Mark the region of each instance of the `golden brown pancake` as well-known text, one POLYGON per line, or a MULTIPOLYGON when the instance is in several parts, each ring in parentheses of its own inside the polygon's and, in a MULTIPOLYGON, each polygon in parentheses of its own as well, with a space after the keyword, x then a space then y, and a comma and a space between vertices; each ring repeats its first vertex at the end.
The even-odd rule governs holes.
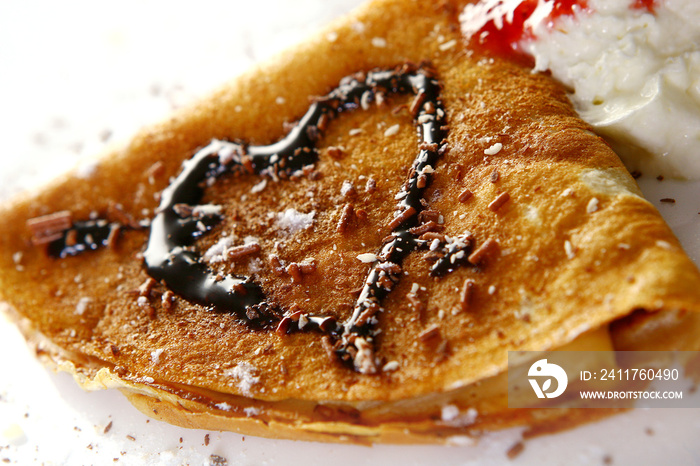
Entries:
POLYGON ((345 442, 447 442, 451 437, 525 424, 533 434, 594 419, 611 411, 574 409, 508 410, 504 378, 508 351, 558 349, 697 349, 700 274, 612 150, 578 118, 559 84, 522 66, 465 48, 454 17, 462 3, 383 0, 370 3, 306 43, 253 70, 169 120, 145 130, 121 150, 106 155, 88 181, 69 176, 2 207, 0 235, 0 297, 46 364, 71 372, 85 388, 119 388, 146 414, 183 426, 237 431, 262 436, 345 442), (337 41, 325 40, 329 30, 337 33, 337 41), (359 21, 366 25, 363 33, 351 26, 359 21))

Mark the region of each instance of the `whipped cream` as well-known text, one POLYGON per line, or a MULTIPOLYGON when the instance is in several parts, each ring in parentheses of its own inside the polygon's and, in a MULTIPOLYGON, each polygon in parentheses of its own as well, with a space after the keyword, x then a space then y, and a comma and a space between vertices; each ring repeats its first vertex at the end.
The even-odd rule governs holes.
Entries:
MULTIPOLYGON (((535 8, 530 8, 523 25, 523 33, 512 47, 534 57, 534 71, 550 70, 553 76, 571 90, 570 97, 581 117, 609 140, 631 170, 637 169, 649 174, 700 180, 700 3, 696 0, 658 0, 654 2, 641 2, 633 0, 582 0, 565 14, 556 14, 556 0, 538 0, 535 8)), ((521 0, 486 0, 474 5, 468 5, 461 17, 463 34, 468 38, 482 34, 484 25, 490 23, 498 30, 504 30, 517 18, 516 9, 529 2, 521 0)))

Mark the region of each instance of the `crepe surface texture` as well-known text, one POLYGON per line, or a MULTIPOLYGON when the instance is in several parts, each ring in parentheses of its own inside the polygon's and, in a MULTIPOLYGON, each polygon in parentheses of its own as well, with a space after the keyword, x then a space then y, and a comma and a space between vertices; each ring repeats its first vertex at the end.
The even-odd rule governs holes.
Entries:
POLYGON ((565 420, 570 425, 608 413, 596 410, 508 410, 503 381, 508 351, 553 349, 579 343, 583 349, 697 349, 700 275, 654 207, 646 201, 615 153, 577 117, 560 85, 515 63, 466 50, 455 19, 462 3, 382 0, 370 3, 307 42, 244 75, 161 124, 144 130, 122 149, 105 156, 87 179, 69 176, 2 207, 0 235, 0 298, 47 365, 71 372, 85 388, 120 388, 144 413, 183 426, 237 431, 262 436, 345 442, 441 442, 486 430, 526 424, 534 434, 565 420), (194 276, 171 277, 165 264, 182 257, 186 250, 203 269, 224 285, 234 283, 224 299, 245 303, 237 310, 186 294, 194 276), (181 185, 194 202, 167 202, 179 195, 172 187, 193 164, 182 166, 194 154, 209 155, 208 175, 181 185), (260 150, 290 135, 306 142, 289 154, 260 150), (189 243, 166 246, 171 239, 160 227, 187 223, 189 243), (110 236, 87 237, 78 226, 97 218, 106 220, 110 236), (304 127, 310 104, 326 110, 304 127), (359 89, 357 96, 333 94, 335 89, 359 89), (74 245, 97 245, 94 251, 76 251, 74 245), (458 408, 458 415, 445 417, 444 406, 458 408), (406 90, 396 83, 412 77, 406 90))

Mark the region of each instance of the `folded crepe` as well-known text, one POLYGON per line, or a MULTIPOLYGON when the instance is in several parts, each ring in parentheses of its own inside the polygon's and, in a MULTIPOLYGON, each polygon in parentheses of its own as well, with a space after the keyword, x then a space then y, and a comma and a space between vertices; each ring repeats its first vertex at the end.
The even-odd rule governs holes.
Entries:
POLYGON ((126 147, 104 156, 87 179, 68 176, 2 207, 0 218, 0 298, 47 365, 70 372, 86 389, 119 388, 146 414, 182 426, 236 431, 261 436, 340 442, 452 442, 492 429, 524 425, 534 434, 598 418, 611 410, 555 409, 508 409, 505 379, 508 351, 568 349, 698 349, 700 275, 654 207, 646 201, 614 152, 576 116, 561 85, 520 65, 465 47, 455 20, 462 3, 379 0, 333 24, 315 38, 236 79, 216 93, 137 135, 126 147))

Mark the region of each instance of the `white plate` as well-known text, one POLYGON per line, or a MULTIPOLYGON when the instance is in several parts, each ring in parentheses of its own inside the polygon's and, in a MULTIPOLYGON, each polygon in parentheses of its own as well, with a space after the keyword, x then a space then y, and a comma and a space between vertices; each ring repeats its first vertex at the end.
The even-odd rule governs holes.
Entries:
MULTIPOLYGON (((187 102, 319 28, 330 19, 359 4, 360 0, 325 1, 321 0, 234 2, 199 1, 196 6, 157 0, 139 3, 135 0, 106 4, 84 1, 43 2, 0 2, 0 132, 3 141, 0 156, 0 199, 48 179, 101 150, 112 142, 127 139, 137 128, 166 116, 173 106, 187 102)), ((608 456, 616 464, 700 464, 700 418, 696 409, 665 409, 639 410, 566 432, 529 441, 523 453, 511 462, 505 452, 519 438, 517 430, 485 436, 478 445, 457 447, 377 446, 372 448, 260 439, 227 433, 182 429, 152 420, 137 412, 118 391, 83 393, 67 374, 50 374, 37 363, 14 326, 0 319, 0 461, 6 458, 13 464, 209 464, 211 454, 227 458, 229 464, 349 464, 368 463, 397 464, 602 464, 608 456)), ((700 263, 700 183, 660 181, 651 176, 639 181, 648 198, 657 205, 696 263, 700 263), (676 198, 676 204, 660 203, 661 198, 676 198)))

